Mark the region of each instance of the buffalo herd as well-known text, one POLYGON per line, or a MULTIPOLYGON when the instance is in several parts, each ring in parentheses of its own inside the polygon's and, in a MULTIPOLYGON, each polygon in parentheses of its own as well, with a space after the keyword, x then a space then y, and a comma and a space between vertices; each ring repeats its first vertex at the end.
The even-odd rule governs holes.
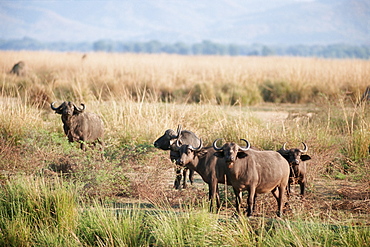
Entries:
MULTIPOLYGON (((283 201, 285 193, 289 197, 291 190, 290 185, 298 183, 300 187, 300 195, 304 195, 306 180, 306 161, 312 159, 306 153, 309 147, 303 142, 303 149, 296 148, 286 149, 286 142, 279 151, 262 151, 252 147, 249 141, 242 139, 246 146, 241 146, 234 142, 227 142, 220 146, 216 144, 222 139, 216 139, 212 146, 204 147, 201 139, 193 132, 182 129, 180 124, 176 131, 169 129, 154 142, 154 147, 170 151, 170 159, 177 167, 174 185, 175 189, 186 188, 186 175, 189 171, 189 180, 193 184, 194 171, 198 173, 209 187, 210 210, 214 210, 214 202, 220 210, 219 183, 230 185, 235 193, 237 214, 240 214, 243 190, 248 192, 246 216, 252 216, 257 194, 271 192, 276 200, 278 208, 277 215, 282 216, 283 201)), ((64 132, 70 142, 79 142, 81 149, 85 151, 87 143, 95 146, 99 143, 103 152, 104 146, 104 123, 99 115, 89 112, 85 112, 86 105, 82 104, 78 106, 72 102, 65 102, 55 107, 55 102, 51 103, 51 109, 61 116, 64 132)))
MULTIPOLYGON (((178 167, 177 174, 180 169, 188 169, 191 175, 189 179, 193 183, 192 172, 197 172, 202 178, 204 182, 208 184, 209 190, 210 210, 213 210, 213 203, 216 202, 218 211, 220 207, 220 200, 218 184, 226 184, 232 186, 236 200, 236 210, 238 215, 240 214, 242 199, 242 191, 248 191, 247 208, 246 212, 248 217, 252 215, 256 200, 257 194, 259 194, 271 192, 276 200, 278 208, 277 214, 280 218, 282 214, 284 195, 291 196, 291 190, 290 185, 299 183, 300 187, 301 196, 303 196, 306 182, 306 161, 311 159, 310 155, 305 154, 308 150, 307 144, 303 143, 303 149, 296 148, 286 149, 286 142, 279 151, 258 150, 250 145, 249 141, 241 139, 247 145, 241 146, 234 142, 227 142, 222 146, 218 148, 217 143, 222 139, 216 139, 212 146, 204 147, 201 139, 199 138, 191 131, 181 130, 180 124, 177 131, 170 129, 166 130, 165 133, 154 142, 154 146, 163 150, 170 150, 170 159, 175 162, 178 167)), ((175 183, 175 188, 179 188, 181 177, 177 176, 175 183)), ((184 174, 183 188, 186 186, 186 178, 184 174)))

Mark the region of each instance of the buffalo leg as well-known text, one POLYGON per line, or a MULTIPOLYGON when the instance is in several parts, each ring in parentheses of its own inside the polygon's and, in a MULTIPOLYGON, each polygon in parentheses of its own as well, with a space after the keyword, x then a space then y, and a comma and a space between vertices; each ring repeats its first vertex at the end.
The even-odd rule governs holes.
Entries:
POLYGON ((86 151, 86 145, 84 140, 81 140, 80 143, 80 148, 84 151, 86 151))
POLYGON ((104 150, 105 144, 103 140, 102 139, 98 139, 98 141, 100 145, 100 150, 102 158, 104 158, 104 150))
POLYGON ((247 211, 247 215, 248 217, 252 216, 254 203, 255 203, 255 196, 256 198, 255 188, 251 188, 249 192, 247 203, 248 204, 247 211))
POLYGON ((300 192, 301 196, 304 196, 305 186, 305 182, 301 181, 299 181, 300 188, 300 192))
POLYGON ((290 194, 292 193, 291 186, 293 183, 294 185, 294 177, 289 177, 288 183, 287 186, 287 193, 290 194))
MULTIPOLYGON (((187 175, 188 170, 189 172, 189 178, 191 185, 193 184, 194 180, 194 170, 188 168, 184 168, 183 171, 183 176, 182 174, 183 180, 183 188, 187 188, 187 180, 186 182, 187 175)), ((180 180, 181 182, 181 179, 180 180)))
POLYGON ((279 186, 279 197, 277 202, 278 206, 278 210, 277 215, 279 217, 281 217, 283 212, 283 201, 284 195, 286 188, 285 186, 279 186))
POLYGON ((286 192, 288 200, 290 199, 290 194, 291 196, 290 190, 290 186, 289 183, 286 187, 286 192))
POLYGON ((194 183, 194 170, 190 169, 189 170, 189 178, 191 185, 194 183))
POLYGON ((279 197, 277 194, 277 188, 279 187, 275 187, 271 192, 278 203, 279 197))
POLYGON ((187 177, 187 173, 188 169, 186 168, 184 168, 183 170, 183 174, 182 178, 183 176, 183 181, 182 185, 184 189, 187 187, 187 180, 186 182, 187 177))
POLYGON ((180 187, 181 182, 182 178, 181 169, 182 168, 178 167, 176 169, 176 178, 174 182, 174 187, 175 189, 179 189, 180 187))
POLYGON ((216 183, 216 191, 215 195, 216 199, 217 210, 219 210, 221 206, 220 198, 218 185, 216 183))
POLYGON ((235 188, 233 188, 236 200, 236 210, 238 215, 240 215, 241 204, 242 196, 242 191, 239 190, 235 188))
POLYGON ((219 194, 218 188, 217 181, 215 182, 211 182, 209 185, 209 192, 210 208, 210 212, 213 212, 214 210, 214 201, 216 200, 217 209, 219 209, 220 205, 219 194))

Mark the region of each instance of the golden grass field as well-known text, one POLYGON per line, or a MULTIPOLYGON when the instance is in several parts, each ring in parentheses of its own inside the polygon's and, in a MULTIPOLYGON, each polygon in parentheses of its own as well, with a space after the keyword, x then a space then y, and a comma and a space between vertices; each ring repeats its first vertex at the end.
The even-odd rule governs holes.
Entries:
POLYGON ((246 89, 253 92, 266 81, 288 83, 292 91, 300 93, 299 103, 312 102, 318 93, 322 93, 329 97, 337 100, 343 97, 344 92, 353 94, 353 99, 357 99, 369 83, 370 73, 370 63, 366 60, 342 59, 344 60, 291 57, 239 57, 217 56, 196 56, 129 54, 118 54, 96 53, 87 54, 86 58, 82 58, 83 54, 77 53, 29 52, 3 52, 0 66, 3 72, 8 72, 15 63, 22 60, 28 65, 30 81, 50 94, 51 98, 70 97, 76 100, 101 100, 122 99, 126 100, 134 96, 138 101, 145 91, 145 101, 155 102, 168 95, 183 103, 189 102, 193 92, 197 87, 206 88, 199 101, 206 103, 214 103, 217 90, 222 91, 223 87, 234 87, 242 91, 246 89))
MULTIPOLYGON (((95 162, 103 167, 119 165, 137 167, 148 166, 144 175, 137 169, 130 171, 132 184, 136 185, 133 199, 175 198, 194 197, 193 190, 178 192, 173 191, 170 184, 174 177, 173 168, 165 151, 155 151, 153 158, 136 159, 124 158, 118 161, 114 158, 129 146, 151 145, 168 128, 176 129, 178 124, 196 133, 208 145, 218 137, 233 142, 245 137, 257 148, 278 150, 285 141, 291 147, 298 147, 302 141, 308 144, 312 159, 308 169, 309 199, 295 208, 296 212, 306 211, 310 214, 323 214, 336 209, 360 215, 361 220, 369 216, 370 170, 369 148, 370 144, 370 120, 368 103, 357 104, 366 87, 370 84, 370 60, 330 59, 292 57, 254 57, 151 55, 144 54, 88 53, 84 59, 82 53, 34 52, 27 51, 12 52, 1 51, 0 57, 1 82, 0 121, 0 147, 1 169, 11 172, 20 171, 31 174, 52 164, 82 164, 81 156, 63 158, 56 152, 57 146, 30 148, 24 140, 29 137, 27 133, 39 130, 63 135, 62 124, 59 117, 50 110, 50 102, 74 101, 78 104, 84 102, 89 110, 101 115, 105 124, 106 138, 106 163, 95 162), (27 76, 19 77, 8 73, 14 64, 21 60, 27 64, 27 76), (50 154, 42 148, 48 148, 56 153, 50 154), (156 180, 153 174, 163 179, 161 183, 156 180), (266 96, 273 102, 264 102, 266 96)), ((194 194, 206 195, 205 189, 194 194)))

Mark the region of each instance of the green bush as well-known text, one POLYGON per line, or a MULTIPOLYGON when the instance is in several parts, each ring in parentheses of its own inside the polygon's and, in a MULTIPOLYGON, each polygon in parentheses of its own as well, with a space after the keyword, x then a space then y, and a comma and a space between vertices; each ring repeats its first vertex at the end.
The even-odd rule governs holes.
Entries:
POLYGON ((218 104, 227 105, 253 105, 258 103, 262 101, 262 99, 259 91, 257 86, 253 85, 248 85, 248 86, 232 83, 231 84, 227 83, 228 84, 224 84, 221 88, 217 90, 216 95, 216 99, 218 104))
POLYGON ((284 103, 299 103, 301 99, 301 92, 292 88, 292 84, 284 81, 276 82, 272 82, 268 80, 262 83, 259 87, 262 97, 265 102, 284 103))
POLYGON ((214 88, 208 83, 196 83, 190 92, 190 96, 191 102, 199 103, 202 102, 212 102, 210 101, 214 100, 215 96, 214 88))

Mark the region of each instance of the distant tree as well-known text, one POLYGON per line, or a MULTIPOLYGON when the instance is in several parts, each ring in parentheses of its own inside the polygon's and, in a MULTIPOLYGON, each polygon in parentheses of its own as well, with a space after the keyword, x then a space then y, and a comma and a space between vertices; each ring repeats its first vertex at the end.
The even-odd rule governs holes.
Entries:
POLYGON ((198 43, 197 43, 195 44, 194 44, 191 46, 192 54, 197 55, 198 55, 202 54, 203 50, 203 48, 202 44, 198 43))
POLYGON ((208 55, 212 55, 217 54, 217 49, 215 44, 208 40, 204 40, 202 43, 202 54, 208 55))
POLYGON ((227 54, 227 48, 225 45, 214 43, 208 40, 204 40, 201 45, 202 45, 202 54, 209 55, 223 55, 227 54))
POLYGON ((138 53, 145 53, 146 49, 145 51, 145 44, 144 44, 140 42, 136 43, 134 43, 133 48, 133 52, 138 53))
POLYGON ((262 56, 270 56, 275 54, 273 50, 267 46, 263 46, 262 49, 262 53, 261 51, 262 56))
POLYGON ((230 44, 228 47, 228 54, 232 56, 235 56, 240 55, 240 46, 234 44, 230 44))
POLYGON ((228 49, 229 47, 225 45, 221 44, 219 44, 215 47, 217 47, 217 53, 215 54, 220 55, 229 55, 229 49, 228 49))
POLYGON ((167 44, 163 45, 163 46, 161 50, 165 53, 171 54, 175 54, 178 53, 177 48, 175 45, 167 44))
POLYGON ((277 55, 282 56, 286 55, 293 56, 300 56, 309 57, 307 56, 330 58, 349 58, 370 59, 370 45, 353 45, 343 44, 321 45, 296 45, 284 46, 256 44, 247 45, 225 44, 216 43, 209 40, 205 40, 200 43, 188 44, 181 42, 163 44, 159 41, 153 40, 146 42, 123 42, 108 40, 99 40, 95 42, 84 42, 80 43, 68 42, 43 42, 27 37, 22 39, 8 40, 0 39, 0 50, 38 50, 63 51, 77 51, 84 52, 93 51, 116 52, 145 53, 165 53, 187 55, 191 54, 198 55, 228 55, 235 56, 239 55, 244 56, 264 56, 277 55))
POLYGON ((153 40, 151 41, 150 41, 144 44, 145 47, 145 51, 149 53, 160 53, 161 51, 162 45, 159 41, 153 40))
POLYGON ((93 49, 94 51, 98 51, 113 52, 114 50, 114 45, 113 41, 107 40, 100 40, 93 43, 93 49))
POLYGON ((182 55, 186 55, 190 54, 190 47, 184 43, 182 42, 178 42, 173 45, 176 47, 177 53, 182 55))

